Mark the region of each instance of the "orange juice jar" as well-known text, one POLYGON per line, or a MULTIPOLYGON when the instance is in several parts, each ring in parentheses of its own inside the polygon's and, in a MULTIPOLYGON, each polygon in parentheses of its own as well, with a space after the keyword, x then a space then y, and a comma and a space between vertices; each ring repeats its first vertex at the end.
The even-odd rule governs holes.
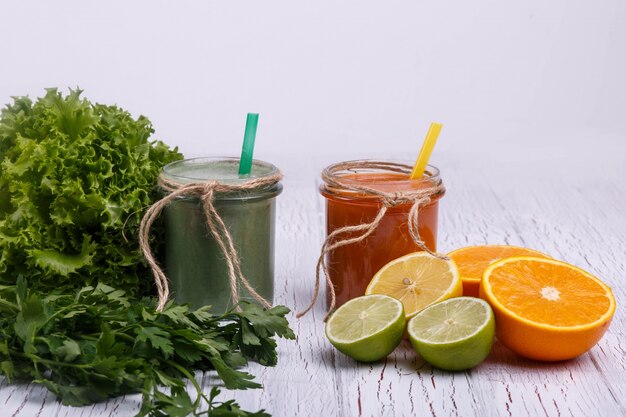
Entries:
MULTIPOLYGON (((341 228, 372 222, 384 204, 388 209, 373 232, 360 241, 335 248, 326 255, 327 273, 335 290, 336 300, 335 308, 355 297, 363 295, 373 275, 388 262, 406 254, 421 250, 411 237, 408 225, 408 217, 414 202, 401 200, 402 193, 414 193, 423 189, 436 189, 424 203, 419 205, 417 226, 420 238, 426 247, 432 251, 436 251, 439 200, 445 193, 438 169, 429 165, 422 179, 412 180, 408 177, 412 168, 410 164, 393 163, 376 163, 365 160, 346 162, 330 165, 322 173, 323 180, 331 175, 335 181, 324 180, 320 188, 321 194, 325 197, 326 205, 327 235, 341 228), (400 196, 400 202, 387 204, 382 196, 360 191, 359 187, 376 190, 388 196, 400 196), (337 169, 347 164, 353 167, 346 169, 337 169)), ((330 309, 330 292, 327 288, 327 305, 330 309)), ((354 237, 355 233, 347 233, 346 238, 354 237)))

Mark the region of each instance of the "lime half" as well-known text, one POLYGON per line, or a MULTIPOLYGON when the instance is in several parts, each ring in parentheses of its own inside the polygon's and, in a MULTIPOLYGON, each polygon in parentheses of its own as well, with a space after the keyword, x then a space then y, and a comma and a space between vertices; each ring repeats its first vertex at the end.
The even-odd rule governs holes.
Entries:
POLYGON ((493 312, 488 303, 481 299, 470 297, 458 297, 441 302, 428 307, 415 315, 408 323, 408 332, 412 345, 425 361, 438 368, 455 371, 472 368, 482 362, 489 354, 493 345, 495 330, 495 324, 493 312))
POLYGON ((384 358, 396 348, 403 337, 406 320, 403 305, 400 301, 385 295, 369 295, 352 299, 340 307, 330 318, 326 324, 326 334, 329 340, 338 350, 354 359, 365 362, 371 362, 384 358))

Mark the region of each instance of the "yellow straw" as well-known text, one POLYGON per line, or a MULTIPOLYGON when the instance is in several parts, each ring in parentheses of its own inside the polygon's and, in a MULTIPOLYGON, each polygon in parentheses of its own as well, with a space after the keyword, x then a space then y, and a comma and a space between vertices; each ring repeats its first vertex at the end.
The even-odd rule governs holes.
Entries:
POLYGON ((410 179, 420 179, 423 175, 439 135, 443 125, 439 123, 431 123, 430 127, 426 136, 410 177, 410 179))

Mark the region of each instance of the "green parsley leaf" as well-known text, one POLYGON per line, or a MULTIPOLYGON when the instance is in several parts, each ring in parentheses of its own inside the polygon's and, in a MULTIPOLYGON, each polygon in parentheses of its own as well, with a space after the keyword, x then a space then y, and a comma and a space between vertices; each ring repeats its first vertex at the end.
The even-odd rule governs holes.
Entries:
POLYGON ((56 349, 53 353, 56 356, 61 360, 68 362, 72 362, 81 354, 81 350, 79 344, 75 341, 71 339, 67 339, 63 341, 63 345, 56 349))

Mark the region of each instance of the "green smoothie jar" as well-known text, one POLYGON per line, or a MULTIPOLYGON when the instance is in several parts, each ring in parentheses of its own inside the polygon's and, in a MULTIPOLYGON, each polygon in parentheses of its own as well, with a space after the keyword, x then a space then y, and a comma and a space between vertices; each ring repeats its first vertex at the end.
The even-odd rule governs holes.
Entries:
MULTIPOLYGON (((224 253, 213 236, 206 221, 201 202, 199 197, 182 196, 175 199, 165 209, 165 267, 174 299, 179 303, 189 303, 193 309, 211 304, 213 313, 220 314, 234 308, 228 268, 224 253)), ((274 253, 276 198, 282 191, 282 183, 276 182, 265 187, 249 190, 216 193, 213 204, 230 235, 244 276, 255 291, 266 300, 272 303, 274 292, 274 253)), ((274 165, 254 159, 250 175, 238 176, 239 158, 217 157, 188 159, 171 163, 163 168, 162 177, 183 184, 217 181, 222 184, 236 185, 252 179, 261 178, 277 174, 278 170, 274 165)), ((239 300, 255 301, 247 290, 240 282, 238 288, 239 300)))

